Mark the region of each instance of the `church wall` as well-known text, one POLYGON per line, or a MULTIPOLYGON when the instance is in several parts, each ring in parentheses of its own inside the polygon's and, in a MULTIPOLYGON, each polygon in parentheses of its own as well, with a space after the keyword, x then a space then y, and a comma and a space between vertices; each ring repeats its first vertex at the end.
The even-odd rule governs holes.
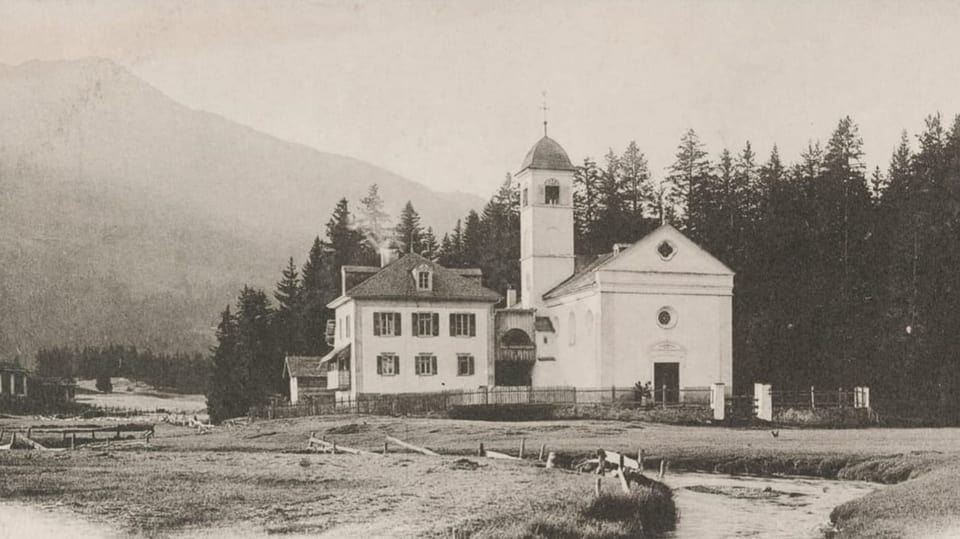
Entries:
POLYGON ((601 384, 623 386, 654 381, 654 362, 676 362, 680 364, 680 388, 707 387, 714 382, 724 382, 728 388, 732 386, 732 338, 730 318, 731 300, 730 295, 684 295, 603 293, 604 320, 602 341, 603 352, 601 384), (677 324, 669 330, 658 325, 657 313, 665 306, 674 310, 677 324))
POLYGON ((557 332, 554 336, 556 347, 556 362, 538 362, 534 370, 533 382, 535 386, 570 385, 580 387, 601 387, 601 373, 598 360, 602 347, 600 336, 601 321, 600 296, 592 291, 567 298, 543 310, 553 321, 557 332), (574 323, 571 327, 571 312, 574 323))

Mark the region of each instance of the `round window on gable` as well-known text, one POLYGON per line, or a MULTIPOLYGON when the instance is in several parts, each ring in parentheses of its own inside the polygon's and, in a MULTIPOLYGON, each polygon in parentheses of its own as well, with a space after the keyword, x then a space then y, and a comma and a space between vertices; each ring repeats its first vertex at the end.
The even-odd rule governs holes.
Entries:
POLYGON ((657 251, 660 256, 663 260, 669 260, 675 255, 676 251, 676 247, 672 243, 667 240, 663 240, 657 247, 657 251))
POLYGON ((677 322, 677 316, 675 311, 669 307, 662 307, 657 314, 657 322, 659 326, 665 329, 673 328, 677 322))

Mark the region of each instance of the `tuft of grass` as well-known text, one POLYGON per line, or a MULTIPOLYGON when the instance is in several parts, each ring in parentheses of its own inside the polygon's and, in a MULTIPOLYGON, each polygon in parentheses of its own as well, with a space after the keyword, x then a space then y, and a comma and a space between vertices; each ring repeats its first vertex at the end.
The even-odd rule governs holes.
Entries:
POLYGON ((630 494, 618 492, 607 492, 586 499, 560 501, 523 519, 505 517, 483 522, 473 522, 451 530, 449 536, 459 539, 503 538, 508 539, 616 539, 656 537, 664 532, 675 529, 678 513, 670 489, 665 485, 648 479, 644 485, 635 486, 630 494))

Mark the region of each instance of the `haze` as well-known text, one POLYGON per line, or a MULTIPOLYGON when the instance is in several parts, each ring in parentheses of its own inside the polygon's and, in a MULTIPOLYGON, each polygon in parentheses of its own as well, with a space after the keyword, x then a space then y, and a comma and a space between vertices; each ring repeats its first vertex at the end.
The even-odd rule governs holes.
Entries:
POLYGON ((927 114, 940 111, 950 117, 960 111, 960 5, 948 2, 532 2, 239 2, 7 1, 0 5, 0 63, 102 56, 115 60, 183 104, 219 114, 281 138, 372 162, 438 190, 491 194, 507 172, 514 172, 528 149, 542 133, 541 91, 547 90, 550 135, 562 143, 576 162, 588 154, 598 159, 612 146, 619 151, 633 139, 648 156, 654 176, 661 179, 684 129, 695 127, 714 157, 724 147, 739 149, 748 138, 764 159, 775 141, 785 159, 793 161, 810 138, 826 139, 840 117, 849 113, 860 125, 869 164, 885 167, 903 128, 915 135, 927 114))

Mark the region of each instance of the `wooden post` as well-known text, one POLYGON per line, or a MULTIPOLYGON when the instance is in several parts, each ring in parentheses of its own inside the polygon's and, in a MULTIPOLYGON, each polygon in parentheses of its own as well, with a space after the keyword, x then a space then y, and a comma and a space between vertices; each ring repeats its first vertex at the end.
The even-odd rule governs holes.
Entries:
POLYGON ((521 438, 520 444, 519 455, 519 459, 523 460, 525 448, 525 438, 521 438))
POLYGON ((624 463, 624 455, 620 453, 619 458, 619 469, 621 473, 622 474, 625 468, 624 463))
POLYGON ((604 449, 598 449, 597 452, 598 466, 596 471, 597 475, 602 475, 604 471, 604 467, 606 459, 606 455, 604 449))
POLYGON ((91 430, 92 440, 96 441, 96 430, 91 430))
POLYGON ((601 477, 597 476, 595 480, 595 497, 599 497, 601 493, 601 477))
POLYGON ((616 401, 616 387, 615 385, 611 385, 611 403, 615 403, 616 401))
POLYGON ((658 477, 658 480, 662 480, 664 476, 665 473, 666 461, 665 459, 661 458, 658 477))
POLYGON ((541 444, 539 449, 538 460, 538 461, 542 462, 544 457, 545 445, 546 444, 541 444))
POLYGON ((663 409, 666 409, 667 399, 667 386, 665 383, 662 387, 661 404, 663 409))
POLYGON ((337 446, 335 441, 333 442, 332 443, 332 453, 335 454, 337 453, 337 446))
POLYGON ((17 434, 18 433, 14 432, 12 434, 11 448, 13 448, 16 444, 16 440, 17 434))
POLYGON ((32 440, 32 427, 28 427, 27 432, 27 438, 31 438, 32 440))
POLYGON ((645 457, 643 449, 639 449, 638 452, 638 458, 637 458, 639 470, 641 474, 644 473, 644 457, 645 457))
POLYGON ((383 450, 383 454, 385 457, 388 453, 388 442, 386 441, 384 443, 383 450))
POLYGON ((118 426, 117 425, 115 439, 120 440, 120 427, 118 426))
POLYGON ((70 450, 75 450, 76 446, 76 433, 71 433, 70 444, 70 450))
POLYGON ((547 468, 554 468, 555 466, 555 459, 556 455, 555 452, 550 452, 547 458, 546 467, 547 468))
POLYGON ((816 410, 815 401, 815 390, 814 386, 810 386, 810 406, 812 410, 816 410))
POLYGON ((838 387, 838 408, 843 408, 843 390, 841 386, 839 389, 838 387))

